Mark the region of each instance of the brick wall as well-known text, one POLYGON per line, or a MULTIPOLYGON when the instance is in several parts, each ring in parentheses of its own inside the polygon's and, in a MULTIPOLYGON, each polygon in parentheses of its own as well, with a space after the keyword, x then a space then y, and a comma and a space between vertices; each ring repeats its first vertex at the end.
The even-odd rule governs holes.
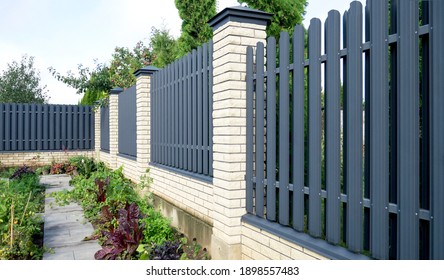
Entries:
POLYGON ((322 260, 326 259, 325 257, 291 242, 272 234, 271 234, 264 230, 258 228, 247 223, 242 223, 242 260, 288 260, 292 259, 297 260, 322 260))
POLYGON ((0 153, 0 161, 1 165, 6 166, 22 166, 20 165, 39 166, 48 165, 54 162, 62 162, 67 161, 70 157, 83 155, 81 156, 94 157, 95 155, 94 149, 90 151, 62 151, 40 152, 19 152, 15 153, 9 152, 0 153))

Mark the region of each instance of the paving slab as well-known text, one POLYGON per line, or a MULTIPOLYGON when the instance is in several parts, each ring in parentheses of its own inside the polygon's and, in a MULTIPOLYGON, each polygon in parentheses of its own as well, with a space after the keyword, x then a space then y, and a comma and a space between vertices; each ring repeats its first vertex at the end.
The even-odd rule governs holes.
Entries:
MULTIPOLYGON (((50 252, 44 253, 43 260, 94 260, 94 255, 101 247, 96 240, 84 241, 84 238, 93 234, 94 230, 91 224, 84 218, 81 206, 75 203, 64 206, 58 206, 55 202, 54 198, 48 197, 45 200, 44 231, 44 246, 50 248, 50 252)), ((66 175, 46 175, 40 177, 40 183, 46 186, 46 195, 56 191, 73 189, 69 184, 70 176, 66 175)))

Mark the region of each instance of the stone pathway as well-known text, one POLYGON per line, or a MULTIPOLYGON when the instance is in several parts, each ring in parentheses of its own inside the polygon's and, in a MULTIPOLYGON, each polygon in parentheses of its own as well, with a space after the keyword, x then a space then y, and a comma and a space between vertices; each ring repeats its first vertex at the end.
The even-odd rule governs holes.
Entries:
MULTIPOLYGON (((90 236, 93 232, 93 227, 83 216, 83 210, 78 204, 72 203, 66 206, 58 206, 52 197, 46 197, 45 202, 44 229, 44 247, 51 248, 51 252, 45 253, 42 260, 94 260, 94 254, 101 248, 97 240, 83 241, 85 237, 90 236)), ((48 176, 41 176, 40 183, 46 186, 46 195, 56 191, 67 189, 72 189, 69 185, 70 176, 64 175, 50 175, 48 176)))

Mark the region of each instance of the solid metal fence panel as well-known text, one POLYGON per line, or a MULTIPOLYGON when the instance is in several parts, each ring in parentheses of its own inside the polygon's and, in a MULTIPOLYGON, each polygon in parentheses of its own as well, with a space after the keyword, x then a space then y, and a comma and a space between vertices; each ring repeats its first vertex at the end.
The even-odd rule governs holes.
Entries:
POLYGON ((192 104, 193 98, 192 92, 193 88, 192 69, 192 55, 190 52, 187 56, 187 93, 188 107, 187 105, 188 113, 188 118, 187 116, 188 122, 187 128, 188 134, 187 148, 188 152, 188 171, 192 171, 194 169, 192 168, 193 162, 193 152, 192 148, 193 144, 193 120, 192 122, 193 108, 192 104))
POLYGON ((362 123, 363 119, 362 100, 363 100, 362 85, 363 85, 362 78, 363 71, 362 66, 362 4, 359 2, 352 2, 348 16, 347 31, 347 93, 345 105, 347 116, 344 123, 346 128, 345 133, 346 144, 345 145, 345 158, 344 162, 345 166, 345 177, 344 181, 346 185, 348 199, 347 208, 347 244, 350 250, 358 252, 362 250, 362 217, 363 209, 362 205, 363 195, 362 175, 363 159, 362 153, 363 143, 363 127, 362 123))
POLYGON ((371 17, 370 20, 370 37, 372 44, 370 55, 370 79, 371 83, 368 102, 369 102, 370 111, 366 112, 366 126, 369 126, 369 135, 366 134, 366 140, 369 139, 370 146, 369 147, 369 175, 372 205, 371 210, 371 223, 370 227, 371 231, 371 251, 374 256, 379 259, 388 259, 389 255, 389 242, 388 238, 389 234, 389 214, 388 210, 389 198, 389 121, 388 66, 388 46, 387 42, 388 36, 388 20, 387 1, 372 1, 370 8, 371 17))
POLYGON ((101 116, 100 123, 101 133, 100 135, 101 137, 100 141, 101 145, 101 150, 109 152, 110 148, 110 140, 109 119, 109 107, 107 106, 105 107, 101 107, 100 110, 100 118, 101 116))
POLYGON ((308 221, 310 234, 316 237, 321 236, 321 147, 321 64, 320 60, 321 56, 321 23, 319 19, 311 19, 308 33, 309 45, 308 43, 309 67, 309 71, 308 76, 309 80, 308 87, 308 148, 308 159, 309 173, 308 177, 309 197, 309 214, 308 221))
POLYGON ((326 220, 326 236, 328 241, 335 244, 339 243, 340 239, 340 144, 340 60, 339 56, 340 42, 340 14, 336 11, 330 11, 325 25, 325 38, 326 36, 325 46, 327 57, 325 81, 326 86, 325 97, 325 149, 326 189, 328 193, 327 199, 326 220))
POLYGON ((267 100, 266 110, 267 109, 266 123, 267 127, 266 136, 266 174, 267 182, 266 203, 267 209, 266 214, 268 220, 272 221, 276 221, 276 39, 273 37, 269 37, 267 41, 267 94, 266 92, 267 100))
POLYGON ((133 158, 137 157, 137 150, 136 133, 137 129, 136 118, 136 87, 134 84, 133 86, 120 93, 118 96, 118 103, 119 101, 118 110, 118 144, 119 154, 128 156, 133 158))
POLYGON ((444 224, 444 171, 444 127, 442 121, 444 118, 444 81, 442 77, 444 77, 444 55, 442 51, 444 48, 444 18, 442 14, 444 10, 444 1, 434 1, 430 3, 431 25, 432 27, 430 44, 431 64, 431 70, 430 115, 431 119, 430 134, 430 177, 432 204, 431 209, 433 218, 432 222, 431 255, 433 259, 444 259, 444 224))
POLYGON ((419 136, 419 64, 418 35, 417 30, 419 10, 417 1, 399 1, 398 6, 398 68, 399 72, 398 81, 398 161, 398 216, 399 236, 398 250, 400 259, 417 259, 419 255, 419 136))
MULTIPOLYGON (((256 215, 260 217, 264 217, 264 191, 265 187, 264 180, 264 137, 265 133, 264 124, 264 43, 258 42, 256 50, 256 82, 255 109, 256 114, 255 119, 256 122, 255 141, 256 148, 255 153, 256 197, 256 215)), ((286 207, 283 204, 282 207, 286 207)))
POLYGON ((254 161, 253 154, 253 141, 254 133, 253 120, 254 114, 253 110, 254 94, 254 84, 253 77, 254 73, 253 66, 253 47, 247 47, 246 74, 246 209, 248 213, 253 213, 253 177, 254 169, 253 165, 254 161))
POLYGON ((304 149, 305 133, 304 129, 305 113, 304 102, 305 97, 304 68, 304 46, 305 42, 304 37, 304 30, 302 26, 296 26, 293 35, 293 118, 293 228, 299 231, 303 231, 305 228, 304 215, 305 217, 304 204, 305 190, 304 179, 304 149))
POLYGON ((283 225, 289 225, 289 219, 289 167, 290 163, 289 158, 289 120, 290 116, 289 111, 290 100, 289 91, 289 34, 281 31, 279 43, 279 69, 280 73, 279 78, 279 223, 283 225))

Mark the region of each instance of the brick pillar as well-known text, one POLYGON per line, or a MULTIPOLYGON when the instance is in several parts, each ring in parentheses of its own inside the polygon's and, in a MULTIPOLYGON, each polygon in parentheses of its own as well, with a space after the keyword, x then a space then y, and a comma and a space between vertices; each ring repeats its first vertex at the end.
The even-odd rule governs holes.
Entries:
POLYGON ((246 46, 256 46, 257 42, 261 41, 265 43, 266 35, 265 29, 271 17, 268 13, 239 6, 225 9, 209 21, 214 31, 213 40, 214 44, 213 63, 214 70, 213 103, 213 136, 214 199, 212 249, 211 254, 214 259, 241 259, 241 217, 246 213, 245 204, 246 138, 246 46))
POLYGON ((94 157, 97 159, 100 159, 101 139, 101 125, 100 127, 101 121, 100 122, 101 117, 100 112, 101 114, 100 106, 96 106, 95 113, 94 111, 95 121, 95 130, 94 134, 95 138, 95 153, 94 157))
POLYGON ((148 167, 150 160, 151 149, 150 145, 151 127, 151 104, 150 100, 151 92, 151 76, 159 69, 149 66, 138 70, 134 74, 137 80, 136 85, 136 106, 137 114, 136 118, 137 126, 137 158, 138 172, 142 175, 148 167))
POLYGON ((118 95, 124 90, 121 88, 115 88, 110 91, 109 96, 109 123, 110 129, 109 127, 110 149, 109 154, 110 158, 108 164, 111 169, 117 168, 118 141, 118 95))

